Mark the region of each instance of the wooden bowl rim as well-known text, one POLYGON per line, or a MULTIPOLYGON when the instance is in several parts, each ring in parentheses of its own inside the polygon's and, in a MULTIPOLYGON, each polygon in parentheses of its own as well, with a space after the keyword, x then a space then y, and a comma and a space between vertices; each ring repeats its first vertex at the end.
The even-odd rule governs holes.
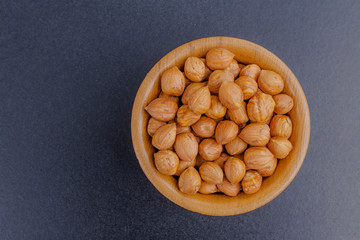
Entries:
POLYGON ((298 80, 289 67, 279 58, 274 54, 262 46, 246 40, 237 38, 220 36, 197 39, 184 44, 176 48, 168 53, 157 62, 147 74, 137 92, 132 110, 131 125, 131 132, 134 151, 141 167, 146 176, 159 192, 171 201, 180 206, 188 210, 207 215, 220 216, 227 216, 245 213, 256 209, 266 204, 274 199, 288 187, 295 177, 303 164, 308 148, 310 137, 310 130, 311 126, 309 109, 306 97, 298 80), (142 144, 142 129, 138 127, 145 114, 147 114, 143 108, 144 98, 149 91, 148 86, 152 84, 155 80, 152 75, 159 71, 161 73, 164 69, 168 68, 167 59, 172 58, 174 54, 180 51, 186 51, 194 46, 198 44, 202 44, 206 41, 215 41, 220 42, 235 41, 249 48, 256 49, 260 52, 267 54, 280 63, 286 70, 297 86, 297 90, 304 106, 305 115, 304 118, 304 125, 308 125, 308 129, 305 129, 303 142, 305 147, 302 149, 301 154, 297 159, 298 163, 288 176, 284 180, 283 185, 276 189, 269 195, 265 196, 262 200, 252 205, 246 209, 241 208, 237 209, 233 209, 226 211, 222 209, 214 210, 209 211, 195 202, 192 204, 187 204, 184 200, 185 196, 176 196, 170 193, 169 188, 172 187, 168 182, 158 180, 155 175, 150 172, 154 170, 144 163, 147 152, 144 144, 142 144))

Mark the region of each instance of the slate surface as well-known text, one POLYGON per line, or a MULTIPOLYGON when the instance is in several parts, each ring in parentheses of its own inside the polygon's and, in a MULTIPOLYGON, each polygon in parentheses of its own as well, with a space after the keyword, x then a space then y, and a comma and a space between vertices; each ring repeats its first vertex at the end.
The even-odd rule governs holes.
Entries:
POLYGON ((16 1, 2 0, 0 4, 0 239, 266 239, 360 239, 360 194, 358 178, 360 167, 360 81, 360 30, 360 1, 43 1, 16 1), (272 202, 254 212, 230 217, 210 217, 187 211, 169 201, 156 190, 144 175, 133 152, 130 134, 130 119, 132 104, 137 90, 146 74, 157 61, 168 52, 182 44, 195 39, 218 35, 237 37, 258 43, 276 54, 291 68, 300 81, 309 102, 312 128, 308 153, 300 172, 288 188, 272 202))

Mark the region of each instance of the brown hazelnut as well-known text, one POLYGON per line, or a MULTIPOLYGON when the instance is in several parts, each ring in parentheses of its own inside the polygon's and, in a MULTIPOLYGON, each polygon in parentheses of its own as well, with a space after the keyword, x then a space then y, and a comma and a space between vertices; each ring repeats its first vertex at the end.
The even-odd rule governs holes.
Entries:
POLYGON ((160 98, 165 98, 173 100, 175 103, 176 101, 176 103, 178 106, 180 102, 180 98, 176 96, 174 96, 168 95, 162 92, 160 92, 159 97, 160 98))
POLYGON ((223 193, 228 196, 234 197, 238 195, 241 189, 241 187, 240 183, 234 184, 230 183, 226 178, 224 178, 222 183, 216 185, 219 191, 223 193))
POLYGON ((270 131, 272 138, 273 136, 280 137, 288 138, 291 136, 292 132, 292 123, 290 117, 289 117, 285 115, 277 115, 273 117, 270 123, 270 131))
POLYGON ((251 147, 246 150, 244 156, 244 161, 247 167, 248 167, 255 170, 262 169, 268 166, 271 161, 273 160, 274 156, 270 151, 270 150, 265 147, 251 147))
POLYGON ((239 75, 242 76, 244 76, 245 75, 250 77, 256 81, 257 81, 258 78, 260 74, 261 70, 261 69, 258 65, 254 64, 249 64, 242 68, 239 75))
POLYGON ((147 129, 148 134, 151 136, 153 136, 153 135, 158 129, 159 128, 162 126, 166 125, 166 122, 159 121, 154 118, 150 118, 148 122, 147 129))
POLYGON ((234 77, 232 73, 228 71, 220 70, 215 70, 210 74, 208 82, 208 86, 211 93, 217 94, 219 93, 219 89, 223 82, 234 82, 234 77))
POLYGON ((213 136, 215 131, 216 123, 213 119, 203 116, 193 125, 192 124, 192 128, 196 135, 197 135, 204 138, 208 138, 213 136))
POLYGON ((205 162, 199 167, 199 171, 201 178, 202 179, 208 183, 217 184, 221 183, 223 180, 224 174, 223 176, 223 171, 218 164, 211 162, 205 162))
MULTIPOLYGON (((239 68, 240 71, 241 71, 242 68, 246 66, 245 65, 240 63, 238 64, 239 68)), ((239 73, 240 73, 240 72, 239 72, 239 73)))
POLYGON ((267 166, 261 169, 256 170, 261 174, 259 175, 262 175, 263 177, 267 177, 272 176, 275 171, 277 166, 277 159, 274 157, 267 165, 267 166))
POLYGON ((188 79, 189 79, 194 82, 200 82, 204 80, 206 75, 206 71, 205 64, 200 58, 196 57, 188 57, 186 61, 185 62, 184 68, 184 72, 188 79))
POLYGON ((226 108, 219 100, 217 96, 213 95, 211 95, 211 104, 210 109, 204 114, 207 116, 213 119, 219 119, 224 117, 226 113, 226 108))
POLYGON ((250 170, 248 171, 247 171, 241 183, 244 193, 248 194, 252 194, 257 192, 260 188, 262 183, 262 176, 256 171, 250 170))
POLYGON ((181 126, 187 127, 190 126, 195 123, 200 119, 201 115, 201 114, 196 113, 191 110, 188 105, 183 105, 178 109, 177 114, 176 122, 181 126))
POLYGON ((255 80, 248 76, 244 75, 245 76, 241 76, 234 82, 239 85, 242 90, 244 98, 244 100, 247 100, 254 96, 258 89, 258 86, 255 80))
POLYGON ((182 96, 181 100, 183 104, 188 104, 189 97, 197 90, 201 88, 202 87, 206 86, 207 85, 203 82, 199 83, 192 83, 186 87, 186 88, 183 95, 182 96))
POLYGON ((168 95, 176 96, 180 96, 183 92, 185 88, 185 79, 182 73, 178 68, 178 67, 175 66, 171 68, 166 70, 163 74, 161 78, 161 86, 162 92, 163 92, 168 95))
POLYGON ((193 161, 196 157, 198 153, 198 144, 195 137, 192 133, 182 133, 178 135, 177 134, 174 146, 174 148, 178 156, 181 160, 188 161, 193 161))
POLYGON ((176 133, 177 135, 183 133, 187 132, 191 132, 191 128, 188 126, 180 126, 177 122, 176 127, 176 133))
POLYGON ((202 158, 200 154, 199 153, 196 157, 196 160, 195 167, 198 168, 205 162, 209 162, 207 161, 206 160, 202 158))
POLYGON ((242 124, 248 122, 249 119, 247 113, 246 107, 246 103, 245 102, 241 102, 240 107, 237 109, 229 109, 228 108, 227 113, 229 117, 229 118, 237 124, 242 124))
POLYGON ((174 123, 170 123, 172 124, 167 124, 159 128, 154 134, 152 138, 152 145, 156 148, 160 150, 166 150, 172 147, 174 144, 176 136, 176 124, 174 123))
POLYGON ((193 167, 189 167, 181 173, 181 174, 178 181, 178 185, 181 192, 188 194, 196 194, 200 188, 201 184, 201 179, 199 174, 197 170, 193 167))
POLYGON ((273 71, 269 70, 262 70, 259 76, 258 81, 259 88, 265 93, 272 95, 274 95, 278 94, 282 92, 284 88, 284 81, 282 77, 278 74, 273 71))
POLYGON ((216 128, 215 133, 215 137, 216 141, 220 144, 226 144, 235 139, 238 134, 239 129, 237 125, 232 121, 228 120, 224 120, 224 121, 219 122, 216 128))
POLYGON ((200 59, 205 65, 205 79, 207 79, 211 73, 212 72, 206 65, 206 59, 204 58, 200 58, 200 59))
POLYGON ((155 98, 145 109, 151 116, 157 120, 166 122, 172 120, 175 116, 178 109, 178 105, 173 100, 165 98, 155 98))
POLYGON ((233 184, 237 184, 238 183, 242 180, 244 176, 246 171, 246 167, 243 161, 235 157, 229 157, 224 166, 224 170, 226 178, 233 184))
POLYGON ((198 144, 200 144, 200 143, 202 139, 201 137, 197 136, 196 137, 194 132, 191 133, 195 136, 195 138, 198 144))
POLYGON ((235 109, 240 108, 241 104, 243 101, 243 94, 241 89, 236 83, 232 82, 223 82, 219 90, 219 99, 222 104, 229 109, 235 109))
POLYGON ((179 163, 179 159, 177 155, 172 151, 168 150, 161 150, 163 151, 158 151, 158 152, 154 154, 154 157, 155 165, 158 171, 163 174, 168 175, 173 175, 176 173, 179 163))
POLYGON ((245 142, 241 139, 238 137, 236 137, 236 138, 229 142, 230 143, 225 144, 225 148, 227 152, 231 155, 240 154, 245 151, 245 150, 247 147, 248 146, 246 142, 245 142))
POLYGON ((266 94, 261 92, 258 92, 250 99, 247 105, 247 114, 251 121, 258 122, 265 122, 269 117, 269 116, 273 114, 274 106, 275 108, 275 103, 271 95, 266 94))
POLYGON ((275 107, 274 112, 278 114, 285 114, 287 113, 293 108, 294 104, 293 99, 289 96, 285 94, 280 94, 273 96, 273 98, 275 102, 275 107))
POLYGON ((214 48, 210 50, 209 50, 207 54, 206 55, 206 63, 209 68, 213 70, 222 69, 224 69, 228 67, 232 61, 235 55, 231 52, 228 50, 224 48, 214 48))
POLYGON ((269 142, 268 145, 269 150, 273 153, 276 158, 281 159, 282 159, 288 156, 288 155, 292 149, 292 145, 290 141, 286 138, 282 137, 272 137, 269 142))
POLYGON ((226 161, 229 157, 229 155, 227 155, 227 154, 223 152, 224 153, 221 153, 220 157, 214 161, 213 162, 217 164, 223 169, 224 167, 224 165, 226 161))
POLYGON ((179 160, 179 164, 176 172, 174 175, 179 176, 180 176, 180 175, 183 171, 189 167, 194 167, 196 163, 196 159, 195 159, 191 161, 187 161, 179 160))
POLYGON ((238 63, 234 58, 228 67, 223 70, 228 71, 232 73, 235 79, 239 74, 240 70, 240 67, 238 63))
POLYGON ((244 141, 250 145, 253 146, 264 146, 269 142, 270 138, 270 129, 268 125, 263 123, 250 123, 252 124, 247 125, 240 133, 239 137, 244 141))
POLYGON ((215 160, 220 157, 220 155, 223 149, 222 145, 217 143, 214 139, 209 138, 201 141, 201 142, 199 145, 199 153, 201 156, 203 158, 208 161, 212 161, 215 160))
POLYGON ((185 90, 186 88, 186 87, 190 85, 192 83, 186 76, 184 72, 183 75, 185 79, 185 90))
POLYGON ((206 86, 204 87, 202 87, 197 90, 189 97, 188 104, 190 109, 196 113, 202 114, 207 112, 210 108, 211 104, 211 95, 208 87, 206 86))
POLYGON ((208 182, 202 181, 201 184, 201 188, 200 186, 199 192, 203 194, 209 194, 214 193, 218 191, 217 188, 216 184, 206 183, 208 182))

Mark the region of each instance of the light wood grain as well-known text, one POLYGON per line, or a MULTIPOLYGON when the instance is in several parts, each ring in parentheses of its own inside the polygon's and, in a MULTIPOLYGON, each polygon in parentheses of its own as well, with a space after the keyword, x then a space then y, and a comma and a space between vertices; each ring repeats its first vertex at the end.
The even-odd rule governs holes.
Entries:
POLYGON ((300 84, 295 76, 289 68, 275 55, 261 46, 245 40, 227 37, 212 37, 197 40, 187 43, 175 49, 162 58, 150 71, 146 76, 139 89, 136 96, 132 111, 131 128, 132 138, 134 149, 140 165, 147 177, 152 183, 162 194, 173 202, 184 208, 196 212, 208 215, 222 216, 239 214, 254 210, 271 201, 285 189, 295 177, 303 162, 307 151, 310 135, 310 119, 309 110, 306 98, 300 84), (244 63, 257 63, 261 68, 272 70, 282 75, 285 81, 285 87, 284 92, 294 98, 295 105, 290 114, 293 124, 293 133, 290 139, 293 145, 293 149, 287 158, 280 160, 277 168, 273 176, 265 179, 259 192, 252 195, 240 194, 236 197, 228 197, 220 194, 206 195, 199 194, 193 195, 188 195, 181 193, 178 189, 176 180, 171 176, 165 176, 158 172, 154 166, 153 157, 154 150, 151 144, 151 138, 147 135, 146 127, 149 117, 143 108, 160 93, 160 77, 163 71, 172 66, 182 67, 187 57, 192 56, 203 57, 209 49, 215 47, 224 47, 233 52, 237 61, 244 63))

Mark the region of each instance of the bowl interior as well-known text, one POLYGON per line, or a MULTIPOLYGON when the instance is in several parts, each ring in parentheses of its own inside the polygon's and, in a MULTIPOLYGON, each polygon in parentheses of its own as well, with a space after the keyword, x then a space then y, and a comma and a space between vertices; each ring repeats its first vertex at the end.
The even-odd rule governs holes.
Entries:
POLYGON ((273 53, 258 45, 248 41, 236 38, 222 37, 211 37, 197 40, 187 43, 170 52, 157 63, 155 65, 146 76, 137 93, 132 112, 131 127, 132 139, 135 152, 141 166, 146 176, 161 193, 176 204, 189 210, 208 215, 224 216, 244 213, 255 209, 267 203, 273 199, 279 194, 288 186, 295 176, 300 168, 305 157, 309 141, 310 133, 310 120, 309 111, 305 95, 297 79, 288 67, 277 57, 273 53), (251 195, 247 195, 242 192, 236 197, 228 197, 220 194, 204 195, 200 194, 190 195, 184 194, 179 191, 177 185, 177 181, 174 177, 163 175, 157 171, 154 165, 153 158, 154 149, 151 144, 151 139, 148 135, 146 129, 149 116, 144 109, 160 92, 160 77, 163 71, 174 65, 182 68, 187 57, 191 56, 204 57, 208 50, 215 47, 222 47, 226 48, 235 54, 235 59, 244 64, 254 63, 258 64, 262 69, 272 70, 280 74, 285 79, 285 85, 284 92, 294 98, 294 107, 289 114, 293 123, 293 132, 290 140, 293 145, 293 149, 286 159, 279 160, 277 168, 273 176, 264 179, 261 189, 256 193, 251 195))

